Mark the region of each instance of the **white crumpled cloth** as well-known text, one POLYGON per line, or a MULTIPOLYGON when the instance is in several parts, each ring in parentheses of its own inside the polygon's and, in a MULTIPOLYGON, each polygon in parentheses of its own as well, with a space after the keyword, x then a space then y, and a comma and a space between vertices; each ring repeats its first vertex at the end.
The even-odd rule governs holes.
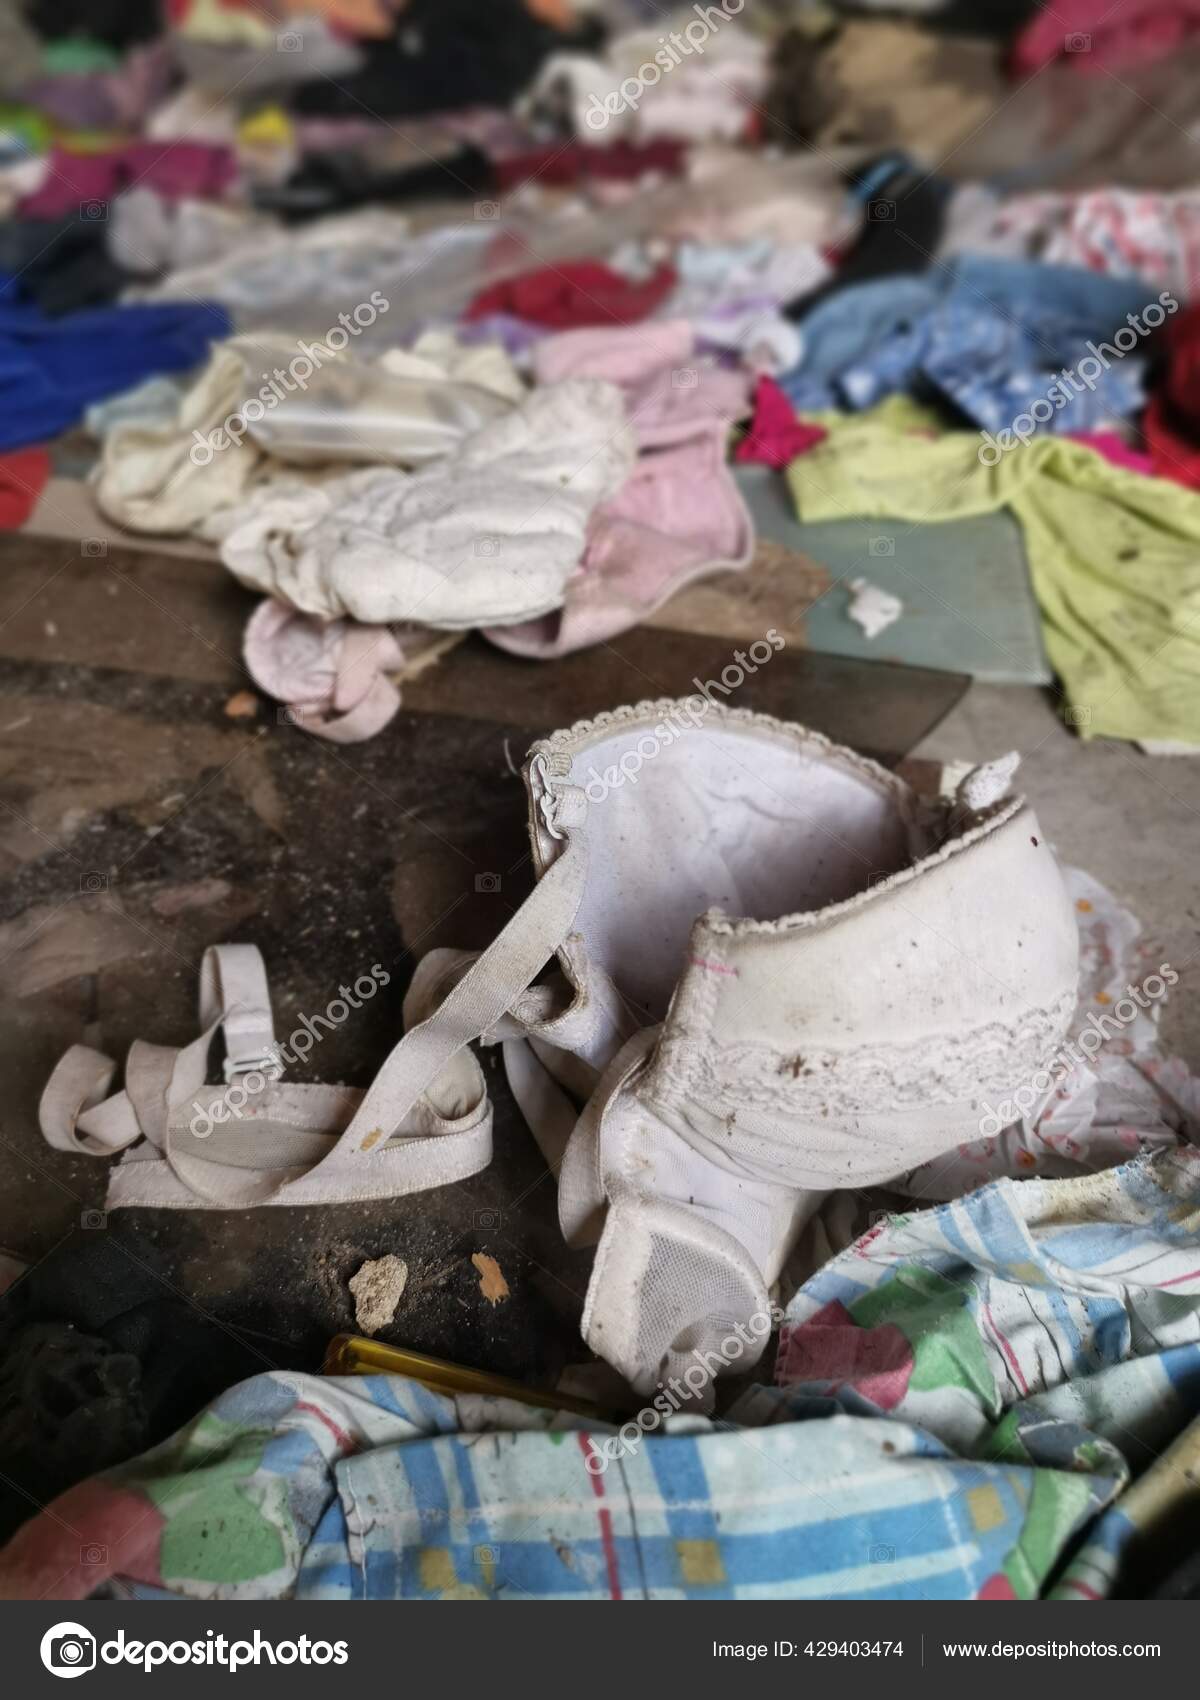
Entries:
POLYGON ((446 332, 428 332, 408 350, 390 350, 377 361, 361 359, 355 347, 327 353, 299 387, 275 396, 264 382, 276 369, 288 373, 290 382, 305 371, 296 361, 315 345, 274 333, 232 337, 218 347, 172 417, 165 420, 136 419, 108 430, 94 479, 97 502, 106 516, 132 531, 159 534, 196 534, 216 540, 225 534, 228 512, 281 479, 321 481, 344 472, 348 465, 383 462, 403 466, 419 464, 451 451, 472 431, 511 410, 525 389, 506 353, 496 345, 462 347, 446 332), (256 406, 241 442, 228 442, 210 454, 205 446, 243 407, 266 394, 270 403, 256 406))
POLYGON ((276 479, 254 493, 229 519, 221 551, 223 561, 241 582, 308 614, 332 621, 347 616, 372 625, 413 622, 450 630, 527 621, 562 605, 567 580, 581 561, 591 511, 625 483, 637 454, 621 391, 605 380, 572 379, 537 389, 517 408, 466 437, 456 451, 414 474, 378 466, 314 485, 276 479))

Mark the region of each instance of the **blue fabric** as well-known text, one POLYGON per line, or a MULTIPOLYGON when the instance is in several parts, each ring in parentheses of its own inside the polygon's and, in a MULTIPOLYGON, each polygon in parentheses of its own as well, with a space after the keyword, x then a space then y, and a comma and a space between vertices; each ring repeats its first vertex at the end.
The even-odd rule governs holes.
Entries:
MULTIPOLYGON (((588 1418, 480 1395, 442 1396, 400 1376, 327 1377, 268 1372, 237 1385, 155 1451, 65 1495, 0 1552, 0 1594, 22 1598, 80 1574, 82 1551, 137 1556, 119 1597, 229 1599, 831 1598, 862 1599, 1104 1597, 1118 1590, 1130 1519, 1098 1521, 1127 1489, 1132 1467, 1158 1454, 1200 1410, 1200 1150, 1187 1144, 1074 1180, 997 1181, 938 1208, 889 1217, 816 1273, 790 1301, 773 1386, 750 1385, 720 1421, 655 1407, 618 1431, 588 1418), (131 1526, 144 1534, 140 1553, 127 1544, 131 1526), (146 1517, 130 1512, 136 1495, 148 1501, 146 1517)), ((1189 1480, 1179 1469, 1167 1483, 1179 1516, 1189 1480)), ((121 1573, 88 1567, 90 1586, 121 1573)))
POLYGON ((229 313, 216 304, 170 303, 84 311, 52 319, 19 298, 19 280, 0 276, 0 452, 47 441, 78 422, 89 405, 129 389, 151 375, 184 372, 204 359, 211 342, 231 334, 229 313))
POLYGON ((800 322, 807 354, 799 366, 778 381, 799 411, 865 410, 895 392, 952 402, 980 428, 1001 431, 1039 398, 1048 398, 1055 411, 1040 427, 1051 432, 1084 432, 1137 411, 1144 404, 1144 361, 1140 344, 1130 353, 1115 348, 1110 339, 1157 297, 1141 279, 1113 278, 1076 268, 966 255, 952 266, 932 268, 916 277, 880 279, 833 293, 800 322), (1059 378, 1064 368, 1087 381, 1067 386, 1059 378))

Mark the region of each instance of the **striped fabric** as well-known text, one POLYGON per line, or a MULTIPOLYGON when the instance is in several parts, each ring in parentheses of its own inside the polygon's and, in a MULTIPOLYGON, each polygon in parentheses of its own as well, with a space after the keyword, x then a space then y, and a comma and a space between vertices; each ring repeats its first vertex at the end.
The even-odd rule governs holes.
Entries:
POLYGON ((615 1436, 572 1416, 479 1397, 445 1398, 400 1377, 322 1378, 273 1372, 239 1384, 156 1452, 73 1490, 31 1523, 0 1553, 0 1592, 6 1597, 78 1598, 102 1588, 125 1597, 260 1598, 967 1598, 1098 1597, 1111 1590, 1120 1564, 1122 1491, 1200 1410, 1200 1153, 1184 1145, 1081 1180, 998 1181, 954 1203, 882 1222, 813 1277, 792 1302, 781 1334, 776 1387, 752 1386, 720 1423, 681 1415, 615 1436), (1094 1532, 1064 1580, 1063 1556, 1085 1529, 1094 1532))

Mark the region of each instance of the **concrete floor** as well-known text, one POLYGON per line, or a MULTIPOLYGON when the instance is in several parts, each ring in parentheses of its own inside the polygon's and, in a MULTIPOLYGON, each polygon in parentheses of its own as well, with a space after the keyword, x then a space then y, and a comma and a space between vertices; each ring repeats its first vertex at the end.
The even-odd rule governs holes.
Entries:
MULTIPOLYGON (((224 705, 245 683, 237 650, 250 599, 215 565, 113 551, 99 561, 12 537, 1 551, 12 611, 0 630, 0 721, 7 734, 0 769, 0 1120, 0 1244, 36 1260, 64 1241, 104 1199, 104 1166, 46 1151, 35 1120, 40 1089, 65 1045, 85 1038, 119 1057, 135 1036, 179 1043, 194 1037, 194 971, 204 946, 228 937, 257 942, 270 962, 282 1014, 320 1007, 365 938, 394 965, 399 990, 414 955, 440 944, 482 947, 528 885, 527 846, 511 758, 536 732, 640 695, 680 695, 729 643, 729 606, 713 606, 707 632, 647 628, 543 670, 514 662, 482 644, 468 646, 406 687, 404 711, 379 739, 348 752, 301 737, 264 703, 250 720, 230 719, 224 705)), ((1024 756, 1020 780, 1063 859, 1085 868, 1136 914, 1181 981, 1162 1013, 1165 1042, 1200 1072, 1200 907, 1192 878, 1200 839, 1200 760, 1149 757, 1114 741, 1084 742, 1061 722, 1052 693, 1039 687, 970 685, 958 676, 816 655, 799 644, 745 687, 744 705, 805 722, 886 760, 982 762, 1015 748, 1024 756)), ((240 1314, 248 1295, 289 1293, 298 1312, 285 1344, 307 1358, 350 1319, 344 1278, 407 1221, 418 1238, 438 1226, 437 1245, 408 1248, 438 1270, 453 1265, 476 1314, 471 1251, 497 1252, 479 1225, 506 1214, 504 1200, 533 1198, 505 1255, 527 1272, 500 1328, 460 1341, 461 1358, 511 1374, 546 1372, 574 1345, 581 1270, 561 1246, 550 1187, 528 1191, 541 1172, 533 1144, 500 1091, 498 1159, 480 1182, 393 1210, 353 1215, 333 1273, 298 1268, 337 1235, 326 1211, 320 1233, 295 1235, 287 1213, 261 1212, 250 1236, 239 1216, 170 1212, 154 1228, 169 1279, 238 1326, 269 1324, 240 1314), (537 1302, 514 1331, 526 1297, 537 1302)), ((331 1040, 318 1073, 364 1085, 396 1032, 398 1007, 383 1000, 352 1032, 331 1040)), ((448 1352, 442 1320, 422 1334, 405 1318, 403 1344, 448 1352)))
POLYGON ((1031 801, 1060 858, 1093 874, 1143 922, 1146 939, 1162 946, 1162 957, 1180 974, 1180 982, 1163 1010, 1161 1028, 1166 1046, 1200 1071, 1200 889, 1197 874, 1200 845, 1200 758, 1147 756, 1130 745, 1106 740, 1083 741, 1062 722, 1050 692, 1035 687, 974 685, 955 709, 914 751, 913 759, 986 761, 1015 748, 1023 756, 1017 783, 1031 801))
MULTIPOLYGON (((331 1035, 311 1076, 365 1084, 399 1028, 398 998, 414 956, 439 944, 483 947, 526 892, 529 875, 520 788, 510 762, 536 732, 640 695, 681 695, 731 642, 724 604, 713 611, 714 632, 644 629, 542 670, 469 644, 406 687, 402 714, 373 742, 347 751, 305 738, 263 702, 250 718, 230 717, 229 699, 245 685, 237 648, 250 599, 218 568, 151 555, 66 558, 34 540, 9 539, 1 552, 12 611, 0 630, 0 1022, 0 1244, 33 1263, 37 1281, 59 1282, 53 1315, 98 1336, 129 1312, 207 1329, 179 1410, 164 1408, 133 1450, 162 1437, 219 1389, 260 1366, 315 1368, 331 1335, 354 1325, 347 1281, 365 1260, 398 1250, 410 1267, 409 1287, 383 1339, 548 1386, 579 1354, 578 1321, 590 1256, 563 1246, 548 1174, 488 1055, 498 1128, 493 1165, 471 1181, 407 1199, 313 1211, 104 1211, 105 1164, 48 1150, 37 1128, 37 1097, 63 1048, 83 1038, 119 1058, 135 1036, 182 1044, 195 1036, 195 966, 206 944, 233 937, 259 944, 271 967, 281 1034, 359 970, 364 947, 393 970, 394 987, 346 1031, 331 1035), (481 1297, 476 1251, 500 1262, 511 1296, 499 1309, 481 1297), (252 1360, 231 1366, 217 1352, 234 1344, 252 1360)), ((1122 744, 1079 741, 1043 688, 971 685, 959 676, 818 655, 799 644, 746 686, 745 705, 809 724, 891 762, 983 761, 1015 748, 1024 756, 1020 780, 1063 859, 1086 868, 1136 914, 1181 981, 1162 1016, 1166 1044, 1200 1071, 1200 908, 1192 880, 1200 837, 1200 761, 1148 757, 1122 744)), ((0 1488, 0 1535, 40 1499, 111 1458, 49 1460, 30 1443, 0 1488)))
MULTIPOLYGON (((106 1164, 47 1148, 38 1127, 37 1101, 65 1046, 85 1041, 120 1061, 135 1037, 175 1045, 195 1038, 195 969, 206 945, 233 939, 259 946, 267 963, 281 1036, 361 970, 366 950, 393 975, 388 989, 292 1075, 365 1086, 400 1031, 400 1000, 415 958, 438 945, 483 948, 521 901, 531 880, 523 793, 512 762, 544 731, 642 696, 682 696, 730 658, 729 599, 703 604, 704 631, 646 627, 544 668, 470 641, 405 685, 403 710, 375 740, 345 749, 304 736, 268 702, 247 694, 239 643, 253 600, 218 564, 110 547, 104 555, 11 535, 0 541, 0 745, 0 1246, 33 1263, 84 1256, 100 1235, 155 1298, 167 1293, 254 1342, 272 1363, 314 1368, 331 1335, 354 1325, 348 1281, 364 1261, 394 1251, 408 1261, 411 1279, 388 1336, 397 1344, 547 1384, 579 1350, 578 1322, 590 1257, 564 1247, 548 1172, 487 1054, 497 1116, 494 1162, 478 1178, 431 1194, 313 1211, 124 1211, 104 1216, 106 1164), (501 1307, 482 1297, 475 1253, 499 1259, 511 1294, 501 1307)), ((814 654, 798 643, 744 683, 743 706, 806 722, 891 764, 916 745, 968 686, 960 675, 814 654)), ((794 594, 778 554, 761 574, 774 600, 741 616, 759 634, 794 594)))

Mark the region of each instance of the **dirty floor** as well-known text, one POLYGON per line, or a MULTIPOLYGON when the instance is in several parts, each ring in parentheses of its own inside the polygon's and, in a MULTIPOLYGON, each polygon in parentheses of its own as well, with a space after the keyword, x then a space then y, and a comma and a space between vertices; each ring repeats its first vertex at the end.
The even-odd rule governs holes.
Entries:
MULTIPOLYGON (((629 700, 685 694, 730 661, 737 637, 718 584, 692 605, 695 629, 646 629, 552 666, 517 661, 473 638, 405 686, 405 709, 378 739, 347 748, 311 739, 245 686, 239 636, 253 602, 217 564, 90 543, 0 538, 0 1040, 6 1089, 0 1104, 0 1246, 35 1263, 103 1234, 152 1296, 182 1298, 273 1366, 316 1368, 330 1335, 354 1326, 349 1280, 367 1259, 397 1254, 409 1275, 386 1340, 542 1384, 582 1353, 577 1326, 589 1259, 563 1247, 551 1179, 486 1053, 496 1101, 496 1159, 472 1182, 403 1200, 316 1210, 103 1213, 105 1164, 51 1151, 36 1128, 37 1097, 63 1048, 84 1041, 120 1060, 136 1037, 177 1045, 195 1036, 196 966, 206 945, 232 939, 258 944, 271 974, 278 1035, 325 1008, 341 984, 383 965, 391 983, 315 1049, 296 1077, 365 1085, 400 1032, 400 1004, 415 958, 437 945, 484 946, 512 914, 531 884, 519 764, 533 736, 629 700)), ((808 654, 793 643, 738 692, 743 705, 808 722, 893 764, 909 752, 965 692, 964 677, 808 654)), ((772 621, 742 613, 752 636, 772 621)))
MULTIPOLYGON (((37 1097, 65 1046, 84 1041, 118 1060, 137 1037, 178 1045, 195 1036, 195 974, 206 945, 241 939, 261 947, 272 977, 277 1035, 326 1007, 341 984, 386 968, 387 987, 320 1043, 293 1077, 365 1085, 399 1035, 399 1010, 413 962, 434 945, 484 946, 515 910, 531 884, 519 766, 532 737, 625 701, 690 693, 695 679, 717 676, 740 640, 777 623, 788 647, 738 691, 739 704, 809 724, 892 765, 1023 752, 1022 779, 1062 857, 1088 867, 1137 913, 1181 979, 1164 1019, 1169 1042, 1200 1067, 1200 913, 1191 874, 1200 816, 1200 763, 1144 757, 1124 746, 1078 741, 1044 689, 974 685, 958 675, 807 652, 794 572, 769 546, 742 610, 717 580, 657 625, 553 665, 525 664, 470 638, 407 684, 402 714, 371 744, 342 748, 309 738, 245 685, 239 636, 252 602, 214 562, 11 536, 0 540, 0 1117, 0 1248, 30 1262, 76 1341, 81 1282, 178 1347, 155 1358, 171 1386, 155 1395, 163 1434, 221 1387, 258 1368, 318 1368, 330 1336, 356 1326, 350 1280, 368 1260, 399 1257, 406 1269, 395 1313, 376 1338, 546 1386, 583 1354, 577 1328, 591 1253, 570 1253, 559 1234, 554 1185, 502 1082, 495 1052, 483 1052, 496 1104, 496 1159, 474 1181, 401 1200, 316 1210, 104 1210, 105 1164, 49 1150, 37 1129, 37 1097)), ((0 1515, 6 1528, 88 1466, 79 1438, 65 1427, 52 1460, 29 1433, 27 1379, 37 1379, 42 1404, 73 1406, 88 1357, 68 1341, 64 1387, 56 1378, 57 1335, 42 1342, 50 1365, 9 1365, 0 1393, 0 1434, 9 1455, 0 1515)), ((145 1445, 121 1396, 98 1402, 90 1386, 79 1393, 110 1413, 117 1435, 91 1435, 97 1466, 145 1445)))
MULTIPOLYGON (((266 1365, 316 1368, 330 1335, 354 1326, 349 1280, 367 1259, 397 1254, 409 1275, 385 1340, 546 1385, 581 1352, 577 1330, 589 1259, 562 1245, 552 1183, 486 1052, 497 1107, 496 1160, 473 1181, 410 1199, 321 1210, 103 1213, 104 1165, 50 1151, 35 1125, 38 1094, 62 1049, 82 1040, 119 1059, 135 1037, 177 1044, 193 1038, 196 967, 206 945, 236 938, 258 944, 268 962, 281 1035, 377 963, 387 968, 391 984, 316 1048, 302 1077, 365 1085, 400 1031, 400 1000, 415 958, 436 945, 483 946, 521 903, 530 881, 519 765, 532 736, 628 700, 685 693, 726 664, 739 637, 717 583, 680 630, 664 624, 556 664, 521 663, 471 639, 406 687, 403 713, 372 743, 344 748, 310 739, 246 689, 237 651, 251 600, 215 564, 27 538, 0 539, 0 1038, 6 1089, 0 1102, 0 1247, 36 1262, 102 1233, 148 1289, 187 1302, 266 1365)), ((1086 865, 1143 917, 1182 979, 1166 1017, 1167 1033, 1193 1066, 1200 1064, 1200 915, 1190 872, 1200 816, 1200 763, 1151 759, 1116 744, 1084 745, 1062 725, 1044 690, 968 686, 963 677, 805 653, 799 615, 787 626, 796 641, 739 691, 739 703, 810 724, 893 765, 905 758, 991 757, 1013 746, 1024 752, 1023 779, 1063 857, 1086 865)), ((753 632, 790 612, 778 605, 755 610, 753 632)))

